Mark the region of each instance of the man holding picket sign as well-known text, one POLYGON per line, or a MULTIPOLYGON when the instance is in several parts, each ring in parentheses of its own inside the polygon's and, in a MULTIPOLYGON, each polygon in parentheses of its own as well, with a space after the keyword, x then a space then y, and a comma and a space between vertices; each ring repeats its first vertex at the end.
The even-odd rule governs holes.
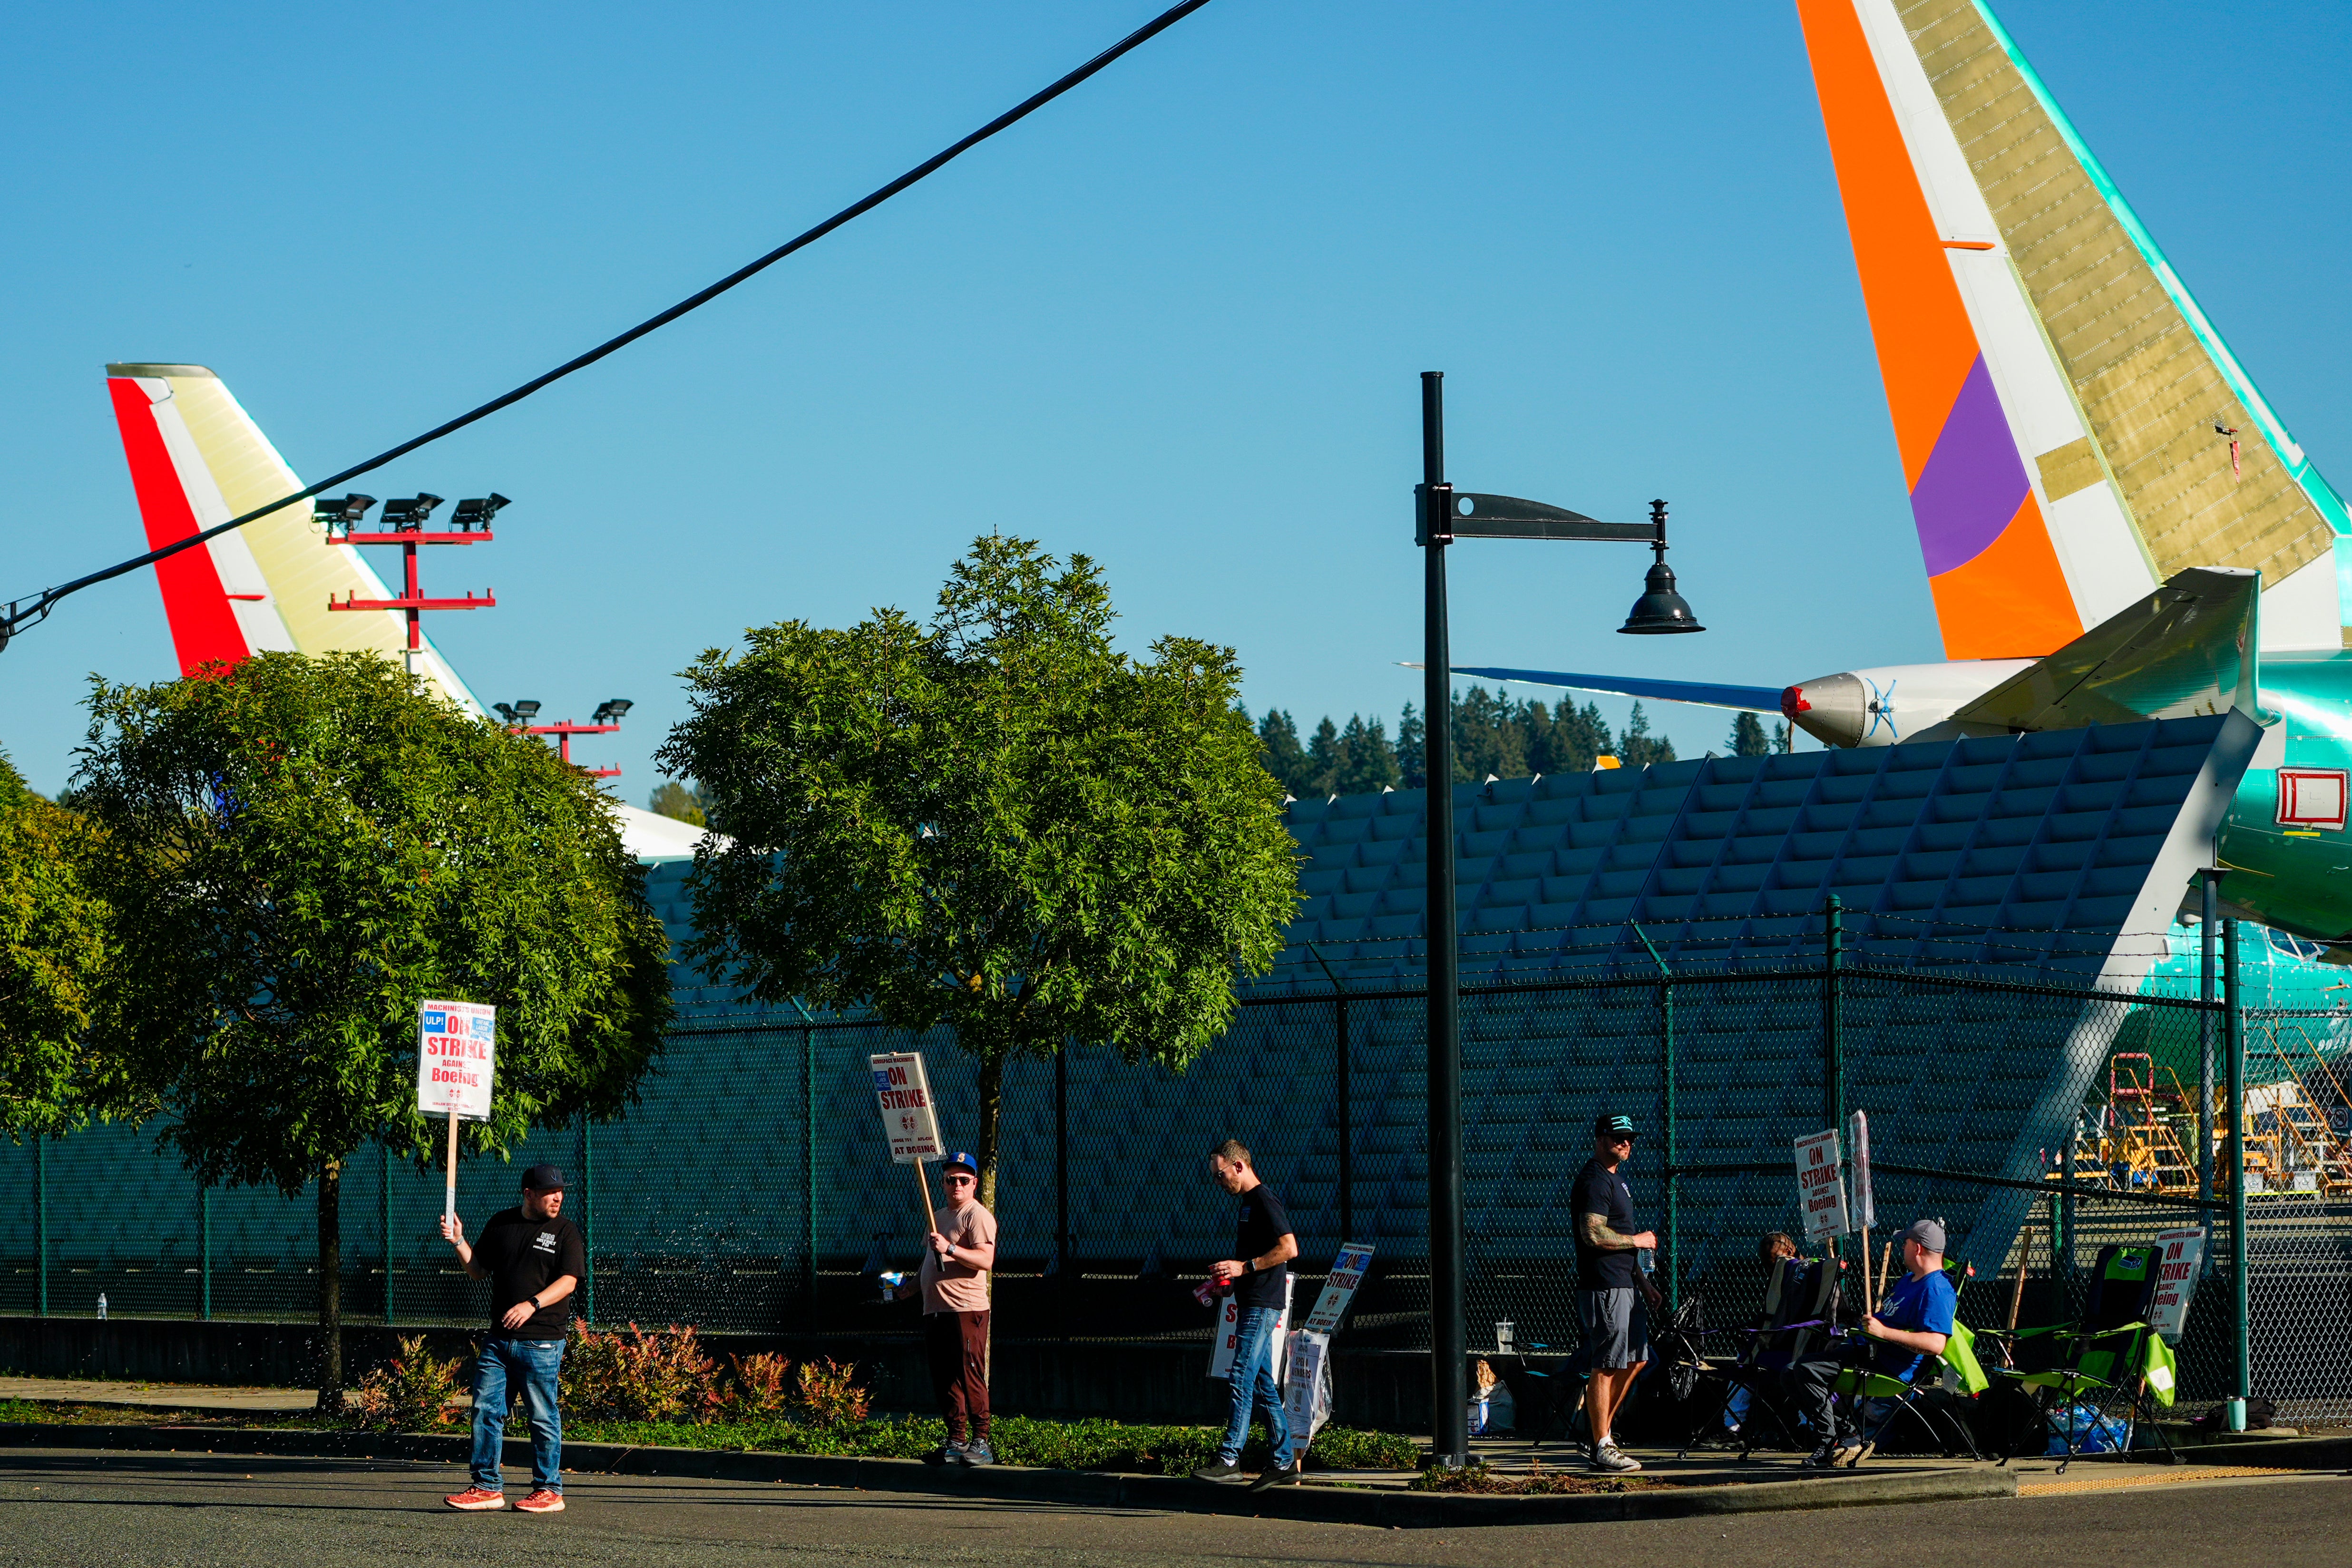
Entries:
POLYGON ((1228 1137, 1210 1153, 1211 1176, 1226 1192, 1242 1199, 1237 1227, 1236 1257, 1212 1264, 1211 1286, 1229 1286, 1238 1308, 1234 1361, 1230 1369, 1231 1415, 1213 1461, 1192 1473, 1199 1480, 1223 1481, 1237 1476, 1254 1406, 1264 1413, 1273 1450, 1268 1469, 1251 1484, 1254 1491, 1298 1480, 1280 1385, 1276 1377, 1277 1328, 1287 1304, 1289 1262, 1299 1255, 1297 1243, 1281 1198, 1258 1179, 1247 1147, 1228 1137))
POLYGON ((957 1152, 949 1156, 942 1173, 949 1201, 944 1219, 934 1208, 924 1162, 943 1153, 936 1110, 919 1052, 871 1055, 868 1062, 893 1161, 914 1165, 928 1226, 924 1256, 917 1281, 898 1283, 891 1293, 897 1299, 920 1292, 928 1363, 936 1398, 948 1426, 948 1439, 936 1460, 950 1465, 985 1466, 992 1463, 987 1366, 992 1312, 986 1274, 992 1269, 997 1235, 995 1217, 978 1201, 978 1164, 971 1155, 957 1152))

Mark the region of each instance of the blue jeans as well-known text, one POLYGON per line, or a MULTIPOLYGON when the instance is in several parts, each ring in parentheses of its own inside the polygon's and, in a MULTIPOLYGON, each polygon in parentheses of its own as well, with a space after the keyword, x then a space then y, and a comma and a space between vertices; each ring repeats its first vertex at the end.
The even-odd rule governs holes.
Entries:
POLYGON ((1273 1364, 1273 1331, 1281 1314, 1276 1308, 1243 1308, 1238 1314, 1235 1354, 1229 1383, 1232 1403, 1230 1418, 1218 1449, 1221 1461, 1236 1464, 1247 1437, 1254 1404, 1264 1411, 1273 1448, 1272 1468, 1285 1470, 1291 1464, 1291 1441, 1284 1411, 1282 1393, 1275 1380, 1273 1364))
POLYGON ((520 1384, 532 1439, 534 1489, 562 1493, 561 1453, 562 1426, 559 1406, 559 1374, 566 1342, 560 1340, 525 1340, 496 1335, 485 1340, 474 1369, 471 1477, 476 1485, 493 1491, 502 1489, 501 1464, 506 1418, 510 1403, 509 1380, 520 1384))

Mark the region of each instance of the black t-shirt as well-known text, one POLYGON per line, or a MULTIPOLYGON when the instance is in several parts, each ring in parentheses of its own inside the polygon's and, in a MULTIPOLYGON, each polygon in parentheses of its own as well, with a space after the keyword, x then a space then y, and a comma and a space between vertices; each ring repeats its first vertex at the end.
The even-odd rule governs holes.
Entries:
MULTIPOLYGON (((1285 1204, 1271 1187, 1262 1183, 1242 1195, 1234 1257, 1244 1260, 1259 1258, 1273 1250, 1283 1237, 1293 1232, 1285 1204)), ((1280 1309, 1285 1305, 1287 1263, 1238 1277, 1234 1291, 1239 1307, 1280 1309)))
POLYGON ((518 1206, 492 1215, 473 1247, 473 1262, 491 1274, 492 1291, 490 1320, 492 1333, 526 1340, 562 1340, 567 1335, 577 1291, 541 1309, 519 1330, 506 1330, 500 1322, 509 1308, 530 1299, 564 1274, 580 1281, 585 1274, 584 1245, 579 1228, 568 1218, 530 1219, 518 1206))
POLYGON ((1631 1190, 1621 1176, 1603 1166, 1597 1157, 1585 1163, 1574 1183, 1571 1218, 1578 1260, 1579 1290, 1633 1289, 1639 1284, 1636 1252, 1629 1249, 1605 1250, 1590 1246, 1583 1238, 1583 1216, 1601 1213, 1608 1228, 1628 1236, 1637 1233, 1631 1190))

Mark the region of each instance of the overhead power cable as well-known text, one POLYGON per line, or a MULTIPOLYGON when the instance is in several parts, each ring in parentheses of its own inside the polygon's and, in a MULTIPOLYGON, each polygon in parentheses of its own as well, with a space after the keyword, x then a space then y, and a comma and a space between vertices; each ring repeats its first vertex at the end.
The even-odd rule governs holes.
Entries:
POLYGON ((27 601, 11 601, 0 617, 0 648, 5 648, 18 629, 43 620, 59 599, 154 563, 366 474, 514 404, 686 315, 909 188, 965 152, 1022 120, 1208 4, 1210 0, 1181 0, 1125 37, 991 121, 846 207, 718 281, 580 355, 451 420, 290 495, 163 547, 46 591, 27 601))

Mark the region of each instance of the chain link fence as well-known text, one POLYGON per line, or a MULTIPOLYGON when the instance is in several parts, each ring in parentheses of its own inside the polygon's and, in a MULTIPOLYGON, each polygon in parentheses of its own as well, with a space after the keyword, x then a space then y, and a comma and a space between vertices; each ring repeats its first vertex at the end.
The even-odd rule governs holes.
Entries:
MULTIPOLYGON (((2235 1393, 2242 1343, 2253 1392, 2303 1419, 2352 1414, 2352 1371, 2337 1353, 2352 1321, 2352 1013, 2242 1009, 2243 1095, 2231 1117, 2226 1005, 1914 970, 1783 962, 1769 971, 1592 975, 1467 987, 1462 1005, 1470 1318, 1475 1345, 1508 1319, 1521 1345, 1573 1343, 1574 1255, 1565 1198, 1599 1113, 1631 1114, 1645 1134, 1627 1171, 1673 1293, 1703 1292, 1717 1323, 1744 1322, 1760 1298, 1759 1235, 1800 1227, 1791 1142, 1864 1109, 1872 1123, 1877 1249, 1919 1215, 1939 1217, 1973 1274, 1961 1312, 1974 1327, 2057 1321, 2079 1304, 2099 1248, 2196 1225, 2210 1237, 2179 1351, 2182 1406, 2192 1409, 2235 1393), (2235 1120, 2245 1159, 2242 1336, 2226 1134, 2235 1120)), ((1415 989, 1348 990, 1335 978, 1323 994, 1249 997, 1224 1039, 1181 1075, 1088 1048, 1006 1071, 998 1174, 1000 1335, 1101 1339, 1205 1338, 1189 1284, 1231 1247, 1232 1203, 1204 1177, 1210 1145, 1239 1135, 1288 1204, 1303 1250, 1302 1296, 1344 1239, 1374 1242, 1379 1258, 1347 1331, 1355 1346, 1425 1351, 1429 1336, 1423 997, 1415 989)), ((677 1031, 639 1105, 614 1124, 533 1135, 509 1155, 462 1165, 459 1205, 472 1225, 512 1200, 520 1170, 540 1160, 564 1166, 593 1260, 583 1304, 597 1324, 694 1322, 708 1331, 845 1336, 887 1330, 869 1275, 913 1264, 923 1225, 912 1173, 887 1161, 864 1059, 882 1051, 924 1050, 949 1138, 977 1141, 977 1080, 948 1035, 914 1038, 870 1022, 705 1013, 677 1031)), ((0 1177, 24 1197, 0 1216, 0 1312, 132 1316, 303 1321, 316 1312, 314 1200, 249 1189, 201 1190, 147 1130, 110 1125, 0 1151, 0 1177)), ((343 1306, 349 1322, 473 1323, 485 1309, 437 1237, 442 1173, 371 1148, 342 1178, 343 1306)))

